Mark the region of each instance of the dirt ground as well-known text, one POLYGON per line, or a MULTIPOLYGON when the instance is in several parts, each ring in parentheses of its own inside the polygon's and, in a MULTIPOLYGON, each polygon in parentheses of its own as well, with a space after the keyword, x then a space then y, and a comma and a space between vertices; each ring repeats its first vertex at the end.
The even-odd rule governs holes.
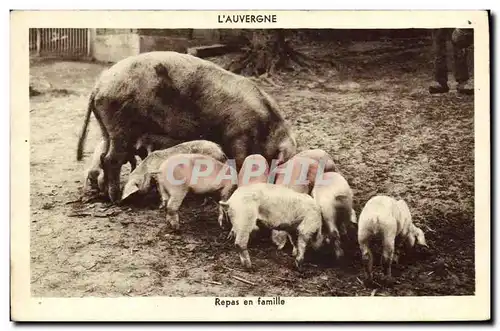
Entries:
MULTIPOLYGON (((398 282, 393 288, 378 288, 376 292, 362 285, 361 261, 356 243, 352 243, 348 259, 341 265, 325 254, 308 254, 304 273, 296 272, 290 247, 277 252, 265 230, 254 235, 248 248, 257 271, 247 272, 242 269, 235 248, 218 226, 216 204, 212 199, 201 208, 202 197, 191 196, 181 207, 182 234, 160 233, 166 215, 157 209, 159 201, 154 195, 132 205, 117 207, 101 201, 82 202, 83 173, 100 135, 96 121, 92 116, 84 161, 76 162, 76 146, 86 110, 87 99, 96 77, 107 65, 92 63, 54 61, 33 63, 30 69, 32 83, 42 94, 31 97, 30 115, 31 119, 31 295, 59 297, 104 296, 323 296, 408 295, 472 295, 475 290, 474 249, 474 172, 473 96, 458 95, 454 90, 446 95, 432 96, 426 91, 433 73, 428 42, 410 50, 382 52, 384 45, 366 43, 343 48, 313 45, 308 49, 320 55, 329 49, 335 49, 335 54, 327 55, 338 60, 341 70, 326 67, 313 73, 301 72, 284 73, 273 81, 279 85, 262 84, 264 88, 278 101, 286 118, 292 123, 301 146, 323 149, 330 153, 353 188, 355 196, 355 209, 358 214, 368 199, 376 194, 386 194, 407 200, 415 220, 425 231, 432 255, 412 255, 393 270, 398 282), (255 285, 244 283, 231 276, 240 276, 255 285)), ((129 171, 128 165, 123 168, 123 181, 129 171)), ((228 60, 226 55, 213 61, 220 62, 228 60)))

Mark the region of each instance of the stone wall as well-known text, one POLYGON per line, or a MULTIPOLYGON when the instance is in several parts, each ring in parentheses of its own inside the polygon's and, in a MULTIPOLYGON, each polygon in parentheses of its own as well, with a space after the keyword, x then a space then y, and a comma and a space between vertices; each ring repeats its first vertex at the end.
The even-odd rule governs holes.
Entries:
POLYGON ((111 29, 99 28, 94 30, 96 30, 96 35, 106 35, 125 34, 132 33, 136 32, 136 29, 111 29))
POLYGON ((100 33, 97 30, 94 38, 93 57, 95 60, 103 62, 116 62, 130 56, 139 54, 140 49, 139 44, 139 37, 137 34, 128 32, 110 33, 106 31, 106 33, 100 33))
POLYGON ((140 35, 139 38, 139 52, 144 53, 144 52, 159 51, 173 51, 183 53, 187 53, 187 48, 191 46, 190 42, 187 38, 171 37, 140 35))
POLYGON ((106 62, 115 62, 127 57, 141 53, 155 51, 173 51, 185 53, 189 47, 202 46, 223 43, 230 43, 238 38, 241 34, 242 30, 232 29, 226 29, 222 30, 216 29, 96 29, 93 53, 96 60, 106 62))

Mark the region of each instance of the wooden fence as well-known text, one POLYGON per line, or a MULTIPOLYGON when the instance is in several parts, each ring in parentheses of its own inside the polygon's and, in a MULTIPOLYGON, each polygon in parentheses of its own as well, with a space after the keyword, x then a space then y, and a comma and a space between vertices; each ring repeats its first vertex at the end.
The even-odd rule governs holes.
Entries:
POLYGON ((90 57, 92 53, 92 38, 94 32, 93 29, 61 28, 31 28, 29 31, 29 42, 30 56, 43 57, 70 58, 78 59, 90 57))

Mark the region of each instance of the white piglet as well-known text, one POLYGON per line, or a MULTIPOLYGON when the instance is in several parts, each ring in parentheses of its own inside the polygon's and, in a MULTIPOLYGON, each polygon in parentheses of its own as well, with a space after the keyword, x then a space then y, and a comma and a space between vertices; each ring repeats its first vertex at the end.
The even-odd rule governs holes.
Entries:
POLYGON ((124 187, 122 194, 122 200, 126 199, 137 192, 138 193, 144 194, 151 190, 153 185, 153 179, 158 172, 160 167, 165 160, 170 157, 177 154, 201 154, 209 156, 221 162, 225 162, 227 158, 219 145, 213 142, 205 140, 193 140, 176 145, 166 149, 157 150, 150 153, 142 162, 138 164, 137 168, 129 174, 128 180, 124 187))
MULTIPOLYGON (((314 150, 308 150, 294 156, 286 162, 272 169, 269 175, 269 182, 289 188, 299 193, 309 194, 313 187, 318 171, 320 172, 325 171, 319 168, 325 162, 321 161, 322 154, 320 155, 314 150), (309 157, 305 155, 312 155, 316 158, 309 157)), ((289 240, 293 248, 293 255, 296 251, 296 248, 288 232, 272 230, 272 240, 279 250, 283 249, 287 242, 289 240)))
POLYGON ((337 168, 331 156, 325 151, 321 149, 310 149, 308 150, 304 150, 296 154, 295 156, 306 157, 317 161, 320 162, 323 167, 323 172, 333 172, 337 171, 337 168))
POLYGON ((358 223, 358 241, 362 256, 364 266, 366 281, 371 284, 373 280, 373 257, 371 247, 371 243, 373 239, 378 238, 382 240, 382 266, 388 282, 392 282, 391 269, 392 262, 395 257, 395 248, 401 244, 405 245, 406 249, 412 248, 417 244, 428 247, 425 238, 424 232, 412 223, 412 217, 409 208, 405 201, 382 195, 378 195, 370 199, 366 204, 359 216, 358 223))
MULTIPOLYGON (((210 156, 201 154, 177 154, 169 157, 162 163, 157 174, 158 189, 161 196, 162 202, 160 208, 165 208, 167 222, 173 229, 178 230, 180 226, 178 211, 182 203, 188 192, 192 192, 196 194, 205 194, 218 192, 221 200, 227 200, 231 194, 237 187, 237 175, 235 167, 227 163, 223 163, 210 156)), ((222 225, 223 217, 223 211, 219 204, 219 213, 218 222, 222 225)))
POLYGON ((346 179, 340 173, 334 172, 328 172, 317 178, 311 194, 321 208, 325 230, 327 234, 327 242, 333 241, 336 257, 339 258, 344 254, 341 245, 341 233, 344 237, 347 233, 346 226, 351 222, 356 224, 356 214, 352 207, 353 205, 353 193, 346 179))
POLYGON ((315 250, 321 246, 323 238, 321 212, 318 206, 312 197, 306 194, 296 192, 286 187, 267 183, 256 183, 251 185, 240 187, 235 191, 229 200, 218 202, 228 216, 232 225, 231 233, 235 240, 235 245, 238 251, 242 265, 247 268, 252 267, 247 247, 251 232, 258 230, 257 219, 265 227, 276 230, 286 231, 297 238, 296 266, 300 270, 303 262, 306 249, 309 244, 315 250))

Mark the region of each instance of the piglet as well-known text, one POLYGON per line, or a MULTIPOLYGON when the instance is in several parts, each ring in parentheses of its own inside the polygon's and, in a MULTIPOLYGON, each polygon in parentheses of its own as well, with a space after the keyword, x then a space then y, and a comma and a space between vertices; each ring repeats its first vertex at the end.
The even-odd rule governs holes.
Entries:
MULTIPOLYGON (((238 174, 238 187, 241 187, 258 183, 265 183, 268 181, 269 171, 269 165, 266 159, 262 155, 258 154, 253 154, 246 157, 243 162, 238 174)), ((220 224, 221 228, 225 229, 225 225, 227 222, 224 223, 225 218, 223 217, 220 224)))
POLYGON ((268 182, 269 172, 269 165, 266 159, 262 155, 258 154, 252 154, 245 158, 238 174, 238 187, 240 187, 256 183, 264 183, 268 182))
POLYGON ((308 245, 317 250, 323 242, 321 210, 312 197, 306 194, 298 193, 286 187, 265 183, 256 183, 251 185, 240 187, 236 189, 229 200, 218 202, 228 216, 232 225, 231 233, 235 240, 235 245, 238 251, 241 263, 246 268, 252 268, 251 262, 247 247, 251 232, 258 230, 257 219, 264 226, 271 229, 286 231, 297 238, 296 266, 300 271, 308 245))
MULTIPOLYGON (((288 161, 276 167, 273 167, 269 177, 269 181, 278 185, 287 187, 299 193, 309 194, 314 184, 316 176, 322 173, 322 163, 318 160, 304 156, 295 155, 288 161)), ((296 248, 287 232, 283 231, 272 231, 272 240, 279 250, 283 249, 289 238, 293 248, 293 252, 295 255, 296 248)))
POLYGON ((356 224, 356 214, 352 207, 353 205, 353 193, 346 179, 340 173, 334 172, 326 172, 322 177, 317 178, 311 194, 321 208, 325 229, 328 239, 333 241, 336 257, 339 258, 344 255, 341 247, 341 243, 339 229, 339 227, 344 237, 347 233, 346 226, 351 222, 356 224))
MULTIPOLYGON (((157 177, 158 187, 162 201, 160 208, 166 208, 167 222, 173 229, 178 230, 180 226, 178 211, 187 193, 191 191, 196 194, 204 194, 218 192, 221 200, 227 200, 231 194, 237 187, 237 179, 236 164, 230 165, 230 162, 223 163, 210 156, 199 154, 177 154, 169 157, 161 164, 157 177)), ((218 222, 222 225, 223 211, 219 205, 219 213, 218 222)))
POLYGON ((295 156, 300 157, 304 157, 309 158, 321 163, 323 166, 323 172, 334 172, 338 171, 338 170, 333 160, 329 154, 325 151, 321 149, 310 149, 308 150, 304 150, 296 154, 295 156))
POLYGON ((126 199, 130 196, 137 193, 142 194, 149 192, 152 187, 153 174, 157 173, 162 163, 169 157, 176 154, 201 154, 209 156, 221 162, 225 162, 227 158, 220 145, 208 140, 194 140, 192 141, 184 142, 166 149, 157 150, 152 152, 139 164, 135 170, 131 172, 123 190, 121 199, 122 201, 126 199))
POLYGON ((309 194, 313 186, 317 174, 320 169, 320 162, 314 159, 302 156, 294 156, 288 161, 276 167, 273 167, 271 172, 269 175, 269 181, 273 183, 287 187, 299 193, 304 193, 309 194))
POLYGON ((373 197, 367 202, 359 216, 358 223, 358 241, 362 256, 365 273, 365 279, 368 284, 373 283, 373 257, 371 249, 371 243, 373 239, 382 238, 382 264, 387 282, 392 283, 391 267, 393 259, 395 258, 395 249, 399 244, 403 244, 407 249, 413 248, 416 244, 428 247, 425 238, 424 232, 412 223, 412 217, 408 206, 405 201, 382 195, 378 195, 373 197))

